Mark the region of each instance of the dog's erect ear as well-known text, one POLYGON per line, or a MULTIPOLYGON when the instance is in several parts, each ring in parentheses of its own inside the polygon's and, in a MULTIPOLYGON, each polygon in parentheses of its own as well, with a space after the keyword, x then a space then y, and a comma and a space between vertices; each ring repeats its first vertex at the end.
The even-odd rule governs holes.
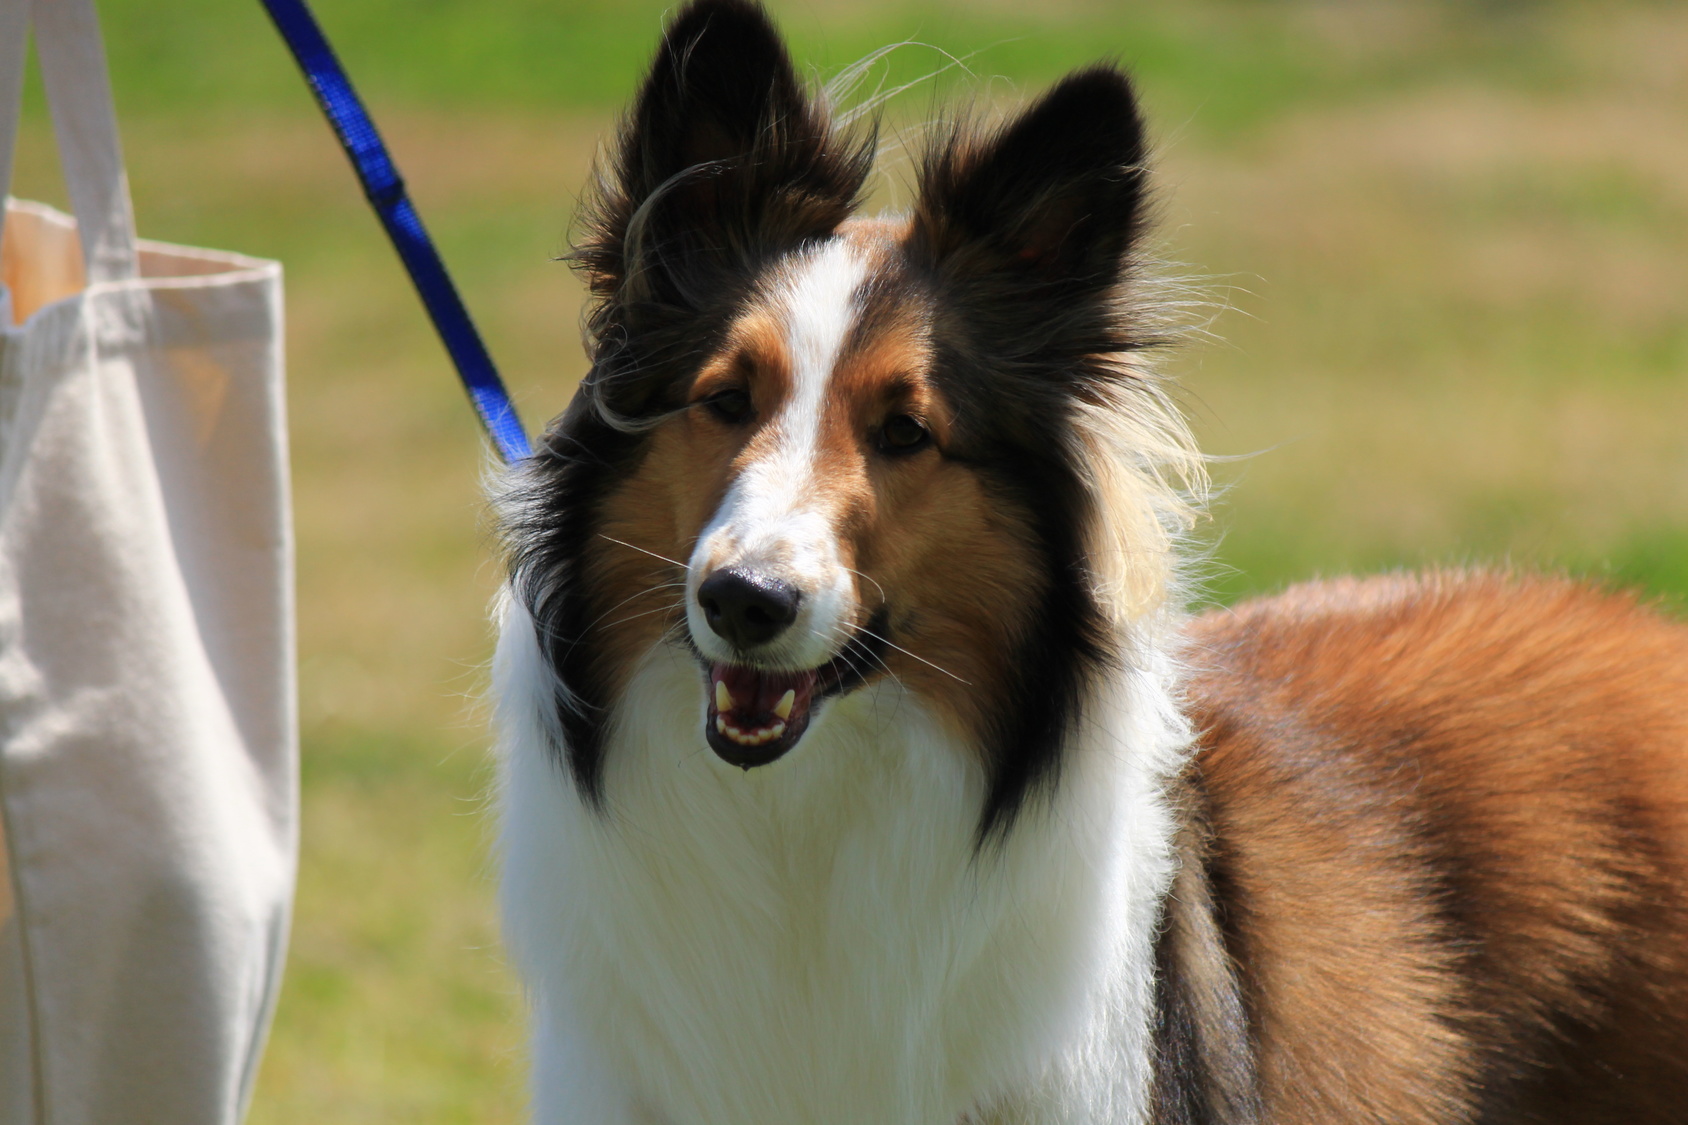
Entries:
POLYGON ((576 259, 585 267, 597 294, 634 302, 649 300, 671 307, 695 305, 696 289, 709 284, 711 271, 751 268, 761 257, 831 231, 852 211, 872 157, 867 145, 837 138, 826 115, 807 95, 765 10, 748 0, 693 0, 675 15, 623 130, 576 259))
POLYGON ((1112 67, 1099 66, 1069 75, 1018 118, 984 138, 961 130, 941 140, 928 155, 922 172, 912 245, 946 276, 982 276, 1003 282, 1024 298, 1028 285, 1050 298, 1068 298, 1110 287, 1119 281, 1144 220, 1146 185, 1144 130, 1128 78, 1112 67))

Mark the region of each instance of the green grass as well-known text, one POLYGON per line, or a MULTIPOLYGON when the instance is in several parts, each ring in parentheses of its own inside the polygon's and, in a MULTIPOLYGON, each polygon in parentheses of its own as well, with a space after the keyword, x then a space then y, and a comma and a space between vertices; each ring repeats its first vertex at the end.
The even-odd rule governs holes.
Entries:
MULTIPOLYGON (((1490 563, 1561 568, 1643 588, 1680 607, 1688 596, 1688 83, 1688 10, 1679 4, 1247 0, 847 3, 776 5, 803 59, 823 78, 882 44, 909 39, 864 86, 894 88, 961 56, 968 66, 911 89, 892 108, 895 135, 915 135, 940 93, 1002 102, 1026 96, 1068 68, 1111 55, 1134 66, 1161 142, 1163 253, 1203 282, 1216 304, 1215 335, 1170 356, 1206 449, 1242 458, 1215 466, 1228 488, 1207 531, 1218 543, 1210 597, 1223 602, 1313 575, 1416 565, 1490 563)), ((478 1122, 516 1119, 521 1102, 520 999, 497 951, 480 802, 486 734, 475 706, 489 644, 483 611, 497 580, 478 490, 482 456, 472 419, 407 284, 255 0, 102 0, 142 233, 281 258, 286 264, 299 561, 305 846, 293 954, 253 1114, 258 1123, 478 1122)), ((560 410, 585 364, 577 339, 580 288, 557 262, 594 143, 637 80, 666 2, 318 0, 319 13, 366 94, 531 425, 560 410)), ((28 113, 18 193, 61 200, 38 97, 28 113)))
MULTIPOLYGON (((891 42, 922 44, 895 53, 885 73, 891 86, 931 72, 948 55, 964 60, 977 80, 1038 85, 1082 62, 1111 57, 1130 64, 1176 121, 1191 115, 1204 133, 1243 132, 1306 104, 1393 92, 1480 73, 1485 83, 1528 91, 1596 88, 1622 60, 1594 56, 1581 42, 1613 11, 1571 1, 1423 0, 1419 3, 1315 5, 1268 0, 1214 0, 1178 5, 1062 0, 1033 5, 957 0, 853 0, 830 4, 773 3, 801 60, 825 76, 891 42)), ((618 108, 648 60, 669 0, 499 0, 340 0, 316 5, 320 20, 360 83, 379 103, 432 110, 601 110, 618 108)), ((167 5, 111 0, 103 5, 114 72, 131 112, 234 116, 293 105, 298 84, 257 3, 175 0, 167 5)))
POLYGON ((408 742, 386 731, 319 731, 305 762, 304 789, 309 796, 297 914, 284 1011, 268 1053, 256 1121, 481 1122, 513 1116, 520 1081, 520 1002, 500 955, 481 869, 486 822, 481 815, 484 770, 478 746, 408 742))

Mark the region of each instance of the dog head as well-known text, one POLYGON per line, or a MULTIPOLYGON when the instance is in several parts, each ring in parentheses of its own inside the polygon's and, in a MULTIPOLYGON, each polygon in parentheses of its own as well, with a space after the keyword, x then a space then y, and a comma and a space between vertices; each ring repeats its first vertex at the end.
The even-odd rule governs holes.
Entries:
POLYGON ((684 647, 698 663, 698 735, 723 761, 750 769, 792 752, 828 701, 887 675, 924 700, 978 753, 990 779, 984 830, 1009 819, 1034 787, 1051 778, 1090 677, 1120 657, 1118 626, 1164 597, 1170 529, 1186 514, 1164 470, 1192 465, 1186 433, 1137 356, 1160 337, 1134 301, 1146 191, 1143 127, 1126 76, 1105 65, 1073 73, 1015 118, 994 128, 952 127, 924 155, 911 216, 853 219, 873 157, 872 135, 840 129, 800 81, 766 13, 744 0, 697 0, 676 14, 609 159, 575 256, 595 295, 588 328, 595 365, 568 412, 547 432, 506 510, 515 587, 531 612, 557 680, 561 748, 583 794, 600 795, 605 728, 630 673, 654 645, 684 647))

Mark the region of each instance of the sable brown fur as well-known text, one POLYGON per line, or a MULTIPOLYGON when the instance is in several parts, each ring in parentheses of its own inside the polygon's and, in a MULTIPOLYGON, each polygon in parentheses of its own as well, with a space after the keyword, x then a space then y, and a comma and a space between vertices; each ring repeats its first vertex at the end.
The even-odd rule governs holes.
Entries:
MULTIPOLYGON (((1235 965, 1258 1072, 1261 1120, 1286 1125, 1481 1123, 1485 1125, 1633 1125, 1688 1120, 1688 629, 1625 597, 1547 578, 1445 573, 1318 583, 1200 619, 1191 628, 1190 708, 1204 738, 1189 781, 1199 820, 1212 835, 1186 848, 1185 871, 1167 906, 1162 992, 1189 1009, 1219 956, 1198 934, 1211 916, 1235 965)), ((1193 1019, 1199 1034, 1229 1036, 1230 1007, 1210 999, 1193 1019)), ((1172 1034, 1165 1059, 1180 1075, 1201 1074, 1172 1034)), ((1250 1120, 1245 1114, 1162 1114, 1162 1122, 1250 1120)))

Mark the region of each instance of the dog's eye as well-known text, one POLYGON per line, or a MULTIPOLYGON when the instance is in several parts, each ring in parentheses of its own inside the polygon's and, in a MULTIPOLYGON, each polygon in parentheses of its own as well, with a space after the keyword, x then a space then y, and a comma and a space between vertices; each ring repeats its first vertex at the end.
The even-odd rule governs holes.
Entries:
POLYGON ((704 400, 704 404, 718 419, 729 424, 739 424, 749 419, 753 412, 753 407, 749 394, 741 389, 735 388, 721 391, 704 400))
POLYGON ((913 452, 926 446, 931 440, 930 432, 921 420, 910 414, 897 414, 889 417, 882 425, 878 439, 879 448, 886 453, 899 454, 913 452))

